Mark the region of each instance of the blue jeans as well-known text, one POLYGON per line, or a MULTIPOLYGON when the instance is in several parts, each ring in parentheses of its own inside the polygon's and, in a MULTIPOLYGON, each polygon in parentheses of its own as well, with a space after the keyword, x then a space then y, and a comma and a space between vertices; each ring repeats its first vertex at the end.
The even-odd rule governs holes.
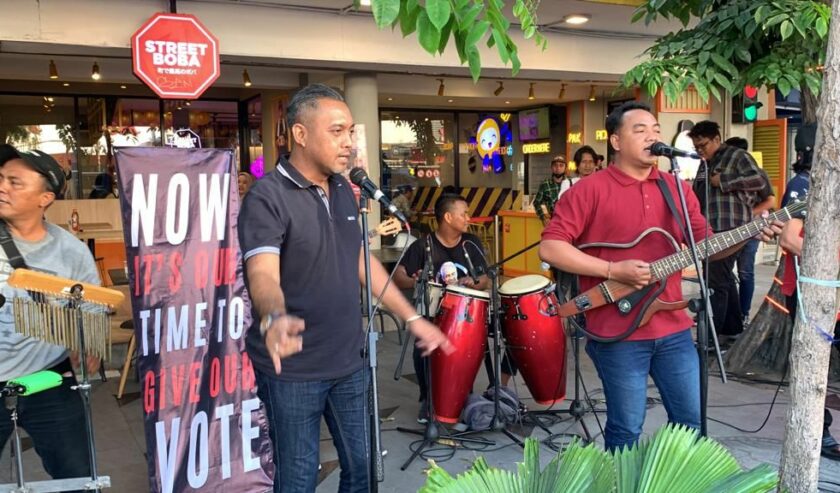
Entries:
POLYGON ((635 444, 641 434, 646 412, 648 374, 652 377, 659 391, 670 422, 686 425, 696 429, 700 428, 699 360, 691 335, 688 329, 659 339, 639 341, 622 341, 611 343, 601 343, 591 340, 587 342, 586 351, 593 361, 603 385, 607 408, 607 419, 605 431, 605 446, 608 451, 635 444))
POLYGON ((754 278, 755 264, 755 260, 759 244, 759 240, 753 239, 747 242, 740 252, 737 259, 737 267, 739 283, 739 289, 740 303, 742 316, 746 319, 749 315, 750 310, 755 287, 754 278))
POLYGON ((317 486, 321 416, 325 419, 337 450, 341 469, 339 492, 366 492, 368 488, 368 474, 369 440, 366 390, 368 386, 369 372, 366 367, 345 377, 331 380, 299 382, 282 381, 257 370, 258 395, 265 405, 274 455, 275 470, 274 493, 303 492, 314 492, 317 486))
MULTIPOLYGON (((60 479, 91 476, 88 455, 88 445, 83 405, 79 392, 70 388, 78 383, 74 377, 64 377, 60 386, 26 397, 19 397, 17 402, 18 416, 18 426, 28 433, 47 473, 54 479, 60 479)), ((0 398, 0 450, 2 450, 13 430, 10 411, 2 403, 0 398)), ((68 360, 53 368, 60 374, 72 369, 68 360)))

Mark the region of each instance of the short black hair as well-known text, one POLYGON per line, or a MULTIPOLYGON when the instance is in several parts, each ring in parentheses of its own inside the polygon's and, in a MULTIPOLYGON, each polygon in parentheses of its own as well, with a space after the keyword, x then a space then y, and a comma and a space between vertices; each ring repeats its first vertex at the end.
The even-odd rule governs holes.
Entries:
POLYGON ((597 165, 598 154, 592 147, 588 145, 584 145, 577 150, 574 155, 574 161, 579 169, 579 167, 584 154, 590 154, 597 165))
POLYGON ((721 136, 719 123, 709 120, 705 120, 695 124, 693 128, 689 131, 688 136, 691 138, 704 137, 710 139, 721 136))
POLYGON ((310 110, 318 109, 318 99, 331 99, 344 102, 346 98, 337 90, 324 84, 316 83, 302 88, 293 95, 288 105, 286 112, 286 122, 289 129, 295 124, 301 122, 301 115, 310 110))
POLYGON ((435 204, 435 217, 439 224, 443 221, 445 213, 450 211, 455 203, 460 202, 467 202, 465 198, 458 194, 444 193, 438 199, 435 204))
MULTIPOLYGON (((617 132, 621 125, 624 114, 633 110, 643 110, 651 113, 651 108, 648 104, 634 100, 625 102, 613 110, 607 117, 605 122, 605 126, 608 136, 615 134, 617 132)), ((597 153, 593 155, 597 157, 597 153)))
POLYGON ((739 137, 732 137, 723 142, 726 145, 739 148, 747 151, 749 146, 748 142, 745 138, 739 137))

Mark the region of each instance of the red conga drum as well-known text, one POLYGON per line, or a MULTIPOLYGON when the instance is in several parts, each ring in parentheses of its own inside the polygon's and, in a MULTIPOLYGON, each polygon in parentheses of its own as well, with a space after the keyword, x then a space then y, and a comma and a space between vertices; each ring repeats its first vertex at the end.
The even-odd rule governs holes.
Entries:
POLYGON ((448 338, 455 350, 449 355, 439 349, 430 354, 431 392, 435 420, 445 423, 457 423, 482 362, 487 345, 487 322, 489 297, 487 293, 458 286, 451 285, 446 287, 434 322, 448 338))
POLYGON ((557 302, 554 287, 547 278, 539 275, 526 275, 506 281, 499 289, 502 311, 502 327, 508 349, 535 401, 542 405, 551 405, 563 400, 566 394, 566 342, 562 319, 556 312, 557 302))

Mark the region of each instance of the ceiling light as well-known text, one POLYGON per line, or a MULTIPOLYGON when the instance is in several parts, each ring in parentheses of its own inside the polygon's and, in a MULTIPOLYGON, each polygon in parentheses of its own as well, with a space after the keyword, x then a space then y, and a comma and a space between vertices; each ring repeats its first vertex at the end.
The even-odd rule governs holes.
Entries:
POLYGON ((591 84, 590 89, 588 100, 592 102, 596 101, 596 97, 595 86, 591 84))
POLYGON ((454 101, 454 99, 448 99, 449 104, 450 103, 453 103, 454 101))
POLYGON ((54 102, 54 97, 45 97, 45 99, 49 102, 54 102))
POLYGON ((505 101, 505 104, 510 104, 510 101, 505 101))
POLYGON ((534 87, 535 83, 531 82, 530 85, 528 95, 528 99, 530 100, 534 100, 535 98, 535 94, 534 87))
POLYGON ((558 99, 561 100, 564 98, 566 89, 566 84, 562 84, 561 87, 560 91, 558 95, 558 99))
POLYGON ((389 101, 393 101, 393 98, 392 97, 388 97, 387 100, 389 101))
POLYGON ((69 87, 70 85, 70 83, 68 82, 64 82, 62 85, 65 87, 69 87))
POLYGON ((50 60, 49 65, 49 78, 54 80, 59 78, 57 67, 53 60, 50 60))
POLYGON ((576 25, 581 25, 587 23, 591 18, 591 16, 587 14, 572 14, 563 18, 563 22, 567 24, 576 25))
POLYGON ((125 85, 121 85, 120 87, 121 89, 125 89, 128 87, 125 85))
POLYGON ((503 92, 504 88, 503 83, 502 81, 498 81, 499 86, 494 91, 494 95, 497 96, 501 94, 503 92))
POLYGON ((242 76, 243 80, 243 85, 246 87, 251 87, 252 83, 247 70, 246 68, 243 72, 242 76))
POLYGON ((360 6, 368 7, 371 6, 371 0, 360 0, 360 6))
POLYGON ((438 96, 444 96, 445 87, 443 79, 436 79, 439 81, 439 85, 437 93, 438 96))
POLYGON ((189 101, 185 101, 185 106, 189 106, 187 107, 191 106, 191 102, 189 101))
POLYGON ((92 69, 91 78, 94 80, 100 80, 101 78, 100 70, 97 62, 94 62, 92 69))

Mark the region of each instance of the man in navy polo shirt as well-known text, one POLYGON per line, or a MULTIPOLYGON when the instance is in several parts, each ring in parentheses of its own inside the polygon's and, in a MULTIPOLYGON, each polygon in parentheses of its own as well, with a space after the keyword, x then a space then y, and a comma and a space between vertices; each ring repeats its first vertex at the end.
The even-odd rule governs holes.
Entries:
MULTIPOLYGON (((295 142, 290 157, 279 159, 276 170, 254 185, 244 200, 238 227, 246 271, 246 282, 252 303, 255 322, 246 335, 246 346, 256 369, 259 398, 265 403, 276 466, 274 492, 313 492, 316 487, 319 459, 320 420, 323 416, 332 435, 341 466, 340 491, 368 491, 369 437, 366 403, 370 372, 361 354, 364 342, 360 302, 361 285, 365 280, 357 202, 348 182, 340 175, 349 165, 355 127, 348 107, 339 92, 318 83, 299 90, 290 101, 286 117, 295 142)), ((418 315, 393 284, 380 298, 396 315, 405 320, 426 354, 438 348, 450 350, 448 341, 438 329, 418 315)), ((371 258, 372 293, 378 294, 386 284, 388 274, 379 262, 371 258)))
MULTIPOLYGON (((542 260, 563 271, 578 274, 581 293, 609 278, 640 289, 652 282, 650 263, 675 251, 661 234, 650 235, 633 247, 623 249, 600 247, 579 250, 578 245, 601 242, 620 244, 632 242, 648 228, 657 227, 666 231, 680 243, 687 242, 669 208, 657 182, 662 179, 674 200, 678 204, 676 184, 674 177, 657 169, 657 157, 649 153, 650 146, 660 140, 660 126, 646 104, 632 101, 620 106, 607 117, 606 124, 610 143, 615 151, 614 165, 579 182, 560 198, 556 207, 564 210, 563 214, 555 214, 543 232, 540 256, 542 260)), ((607 405, 605 445, 609 451, 634 444, 641 433, 645 417, 648 374, 652 377, 658 388, 670 422, 700 428, 700 405, 698 356, 691 335, 692 322, 684 310, 657 312, 649 321, 618 342, 599 342, 591 338, 585 347, 602 381, 607 405)), ((621 335, 628 330, 631 317, 622 317, 614 305, 609 305, 585 313, 587 331, 605 338, 621 335)), ((687 185, 683 184, 692 230, 695 238, 703 238, 709 229, 700 211, 698 200, 687 185)), ((682 301, 680 271, 668 277, 661 301, 682 301)), ((766 234, 778 234, 782 228, 777 227, 766 234)), ((740 245, 719 254, 724 257, 740 245)))

